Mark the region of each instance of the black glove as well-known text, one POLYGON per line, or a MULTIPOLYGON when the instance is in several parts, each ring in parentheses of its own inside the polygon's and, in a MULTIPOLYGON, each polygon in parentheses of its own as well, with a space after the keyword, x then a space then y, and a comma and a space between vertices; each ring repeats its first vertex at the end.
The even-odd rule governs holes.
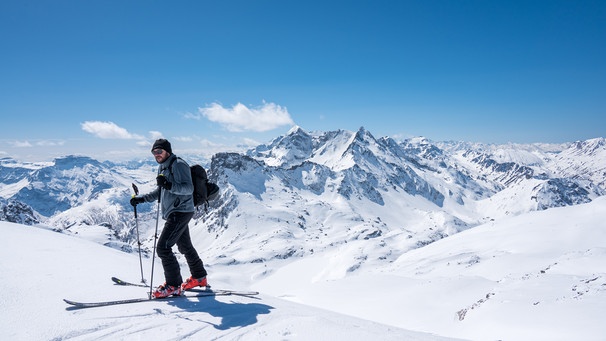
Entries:
POLYGON ((130 201, 130 203, 132 206, 136 206, 137 204, 145 202, 145 200, 141 197, 139 197, 133 196, 130 201))
POLYGON ((165 176, 161 175, 158 175, 156 179, 157 181, 157 185, 162 188, 169 190, 172 188, 172 183, 168 182, 165 176))

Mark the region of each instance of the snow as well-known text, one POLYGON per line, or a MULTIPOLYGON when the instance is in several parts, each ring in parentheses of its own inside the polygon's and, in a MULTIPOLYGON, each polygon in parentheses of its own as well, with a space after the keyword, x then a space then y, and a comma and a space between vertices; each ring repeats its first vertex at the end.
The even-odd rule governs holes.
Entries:
POLYGON ((351 156, 346 154, 347 149, 355 137, 355 134, 348 131, 338 131, 329 141, 318 150, 314 154, 308 161, 324 165, 334 170, 341 170, 349 168, 354 165, 354 161, 351 156))
POLYGON ((589 204, 532 213, 479 226, 404 254, 390 265, 360 274, 344 277, 342 273, 341 255, 361 246, 344 246, 330 258, 309 257, 282 268, 273 275, 257 283, 254 288, 269 294, 304 303, 407 329, 425 331, 447 336, 478 340, 504 339, 509 340, 601 340, 606 333, 602 313, 606 307, 606 198, 600 198, 589 204))
POLYGON ((5 197, 10 197, 14 195, 29 184, 29 181, 26 179, 21 179, 21 180, 17 182, 12 184, 8 184, 0 183, 0 193, 3 193, 4 198, 5 197))
MULTIPOLYGON (((135 225, 142 236, 144 276, 149 277, 157 213, 157 204, 138 205, 138 226, 129 201, 134 181, 144 193, 154 188, 156 164, 135 162, 120 164, 101 163, 85 157, 64 157, 48 167, 1 159, 0 197, 7 218, 34 216, 28 206, 51 215, 28 220, 46 224, 33 227, 0 222, 6 246, 0 249, 2 288, 11 294, 0 300, 0 340, 177 339, 277 339, 281 340, 358 339, 438 340, 458 338, 472 340, 603 340, 606 330, 600 320, 606 304, 606 200, 604 182, 606 153, 604 138, 563 145, 517 145, 489 146, 446 143, 442 151, 426 139, 412 139, 400 145, 388 138, 375 140, 366 129, 309 134, 295 127, 286 135, 245 154, 223 153, 215 155, 208 171, 221 186, 221 197, 190 223, 192 240, 206 265, 212 286, 219 289, 259 290, 259 297, 183 298, 84 310, 70 310, 62 300, 93 301, 145 297, 149 289, 113 286, 111 275, 135 282, 141 280, 135 225)), ((163 271, 157 258, 154 285, 160 284, 163 271)), ((185 261, 179 254, 184 276, 188 275, 185 261)))
MULTIPOLYGON (((62 300, 92 301, 147 297, 146 288, 114 286, 109 278, 113 276, 136 282, 140 280, 138 253, 125 253, 86 239, 37 227, 0 222, 5 245, 0 249, 2 288, 6 294, 0 300, 1 340, 51 340, 134 339, 157 340, 207 339, 286 340, 454 340, 602 340, 606 332, 603 316, 606 305, 606 198, 601 196, 590 203, 529 213, 488 222, 403 254, 393 261, 351 271, 352 260, 377 253, 378 245, 359 240, 300 258, 276 259, 258 263, 208 265, 210 284, 219 289, 257 290, 262 293, 256 298, 229 296, 210 298, 185 298, 71 311, 62 300)), ((159 284, 162 270, 157 259, 154 284, 159 284)), ((145 277, 149 274, 151 258, 144 258, 145 277)), ((99 228, 97 240, 107 232, 99 228)), ((182 273, 188 274, 184 262, 182 273)), ((86 232, 94 235, 95 228, 86 232)))
MULTIPOLYGON (((86 240, 40 228, 4 222, 0 222, 3 237, 9 242, 0 250, 3 295, 0 300, 1 340, 92 340, 103 339, 180 340, 187 339, 306 340, 331 339, 368 340, 379 336, 384 340, 448 340, 438 336, 405 330, 395 327, 291 302, 264 294, 256 298, 228 296, 221 297, 185 298, 71 311, 63 298, 81 301, 109 300, 146 297, 147 289, 135 287, 118 287, 111 284, 110 277, 115 276, 137 281, 139 260, 136 254, 124 253, 86 240)), ((232 271, 229 267, 224 269, 212 269, 219 274, 210 280, 215 288, 248 289, 250 283, 229 283, 220 273, 232 271)), ((150 269, 150 259, 145 259, 144 268, 150 269)), ((159 265, 155 270, 156 274, 162 273, 159 265)))

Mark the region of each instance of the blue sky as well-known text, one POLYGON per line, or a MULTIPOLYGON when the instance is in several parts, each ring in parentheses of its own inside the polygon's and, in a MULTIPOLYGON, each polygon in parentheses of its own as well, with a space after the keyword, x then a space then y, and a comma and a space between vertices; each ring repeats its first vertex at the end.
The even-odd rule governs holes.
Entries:
POLYGON ((160 135, 172 141, 175 152, 198 152, 205 154, 266 142, 285 133, 295 124, 308 131, 356 130, 363 126, 375 136, 409 137, 424 136, 435 141, 452 140, 492 143, 568 142, 606 136, 606 1, 315 1, 262 0, 256 1, 24 1, 0 2, 0 111, 2 118, 0 157, 40 161, 67 154, 85 154, 101 159, 149 157, 149 144, 160 135))

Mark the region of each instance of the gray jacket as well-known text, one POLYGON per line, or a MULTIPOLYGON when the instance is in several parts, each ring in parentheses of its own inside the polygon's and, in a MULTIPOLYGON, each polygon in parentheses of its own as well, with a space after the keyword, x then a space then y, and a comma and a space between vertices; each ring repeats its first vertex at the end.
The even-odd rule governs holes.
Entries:
MULTIPOLYGON (((172 154, 169 158, 159 165, 158 170, 158 175, 163 174, 169 182, 173 184, 170 190, 162 188, 161 200, 162 216, 165 220, 172 212, 194 212, 193 195, 193 186, 190 168, 186 162, 172 154), (171 165, 172 170, 168 168, 173 159, 177 159, 171 165)), ((160 188, 156 188, 155 190, 147 194, 141 196, 147 202, 157 201, 160 190, 160 188)))

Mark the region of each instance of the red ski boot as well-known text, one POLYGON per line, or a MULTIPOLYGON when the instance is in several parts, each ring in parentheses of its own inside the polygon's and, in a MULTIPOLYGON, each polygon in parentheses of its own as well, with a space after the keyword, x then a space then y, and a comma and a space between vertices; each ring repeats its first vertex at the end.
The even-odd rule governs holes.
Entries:
POLYGON ((206 276, 198 279, 193 278, 193 276, 189 278, 181 285, 181 290, 185 291, 196 287, 207 287, 208 283, 207 282, 206 276))
POLYGON ((155 290, 154 289, 153 296, 155 298, 164 298, 172 295, 173 296, 180 296, 182 292, 181 287, 179 286, 175 286, 167 285, 165 282, 164 284, 160 286, 155 290))

